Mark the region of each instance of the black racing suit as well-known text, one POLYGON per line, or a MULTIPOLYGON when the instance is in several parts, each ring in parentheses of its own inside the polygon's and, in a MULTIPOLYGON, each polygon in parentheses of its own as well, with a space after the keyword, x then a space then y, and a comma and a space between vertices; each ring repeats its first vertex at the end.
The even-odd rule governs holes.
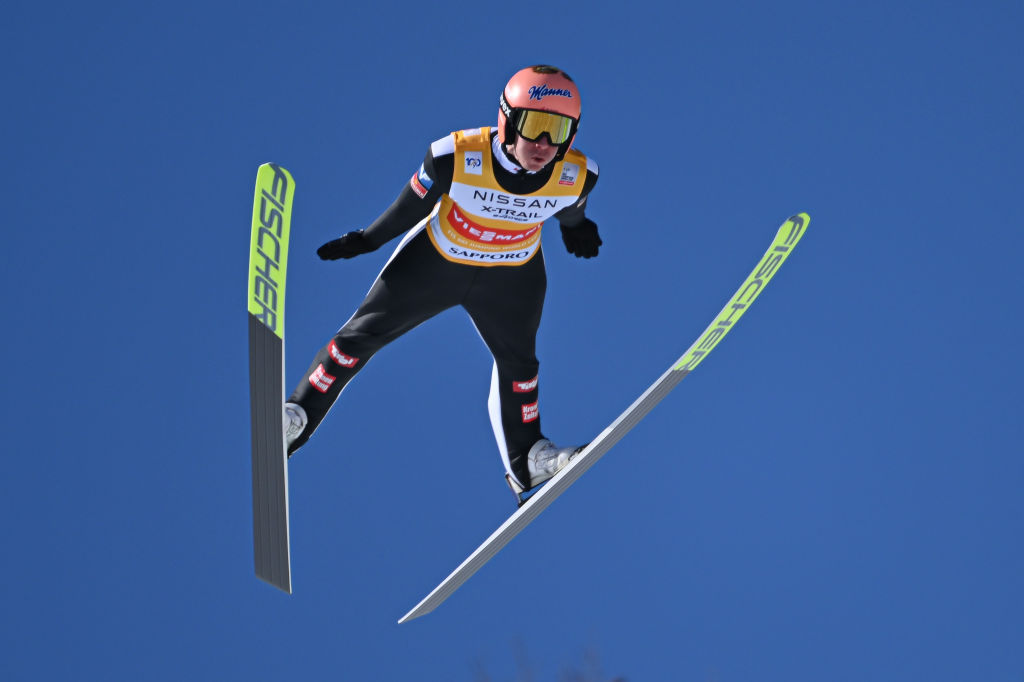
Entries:
MULTIPOLYGON (((430 150, 423 161, 423 171, 433 182, 422 198, 408 182, 392 205, 363 232, 366 240, 376 249, 405 231, 409 231, 354 314, 314 359, 288 401, 301 405, 309 418, 306 429, 288 450, 293 452, 307 441, 341 393, 343 388, 379 349, 426 320, 458 304, 466 310, 495 359, 489 408, 498 444, 507 468, 524 489, 530 486, 525 454, 542 437, 538 412, 525 416, 529 405, 536 411, 539 365, 535 353, 535 340, 541 317, 546 285, 543 250, 523 265, 486 267, 446 261, 433 245, 422 222, 452 185, 455 154, 446 153, 436 156, 430 150)), ((535 174, 524 171, 496 144, 492 144, 492 158, 495 178, 503 189, 515 195, 538 191, 550 179, 553 163, 535 174)), ((589 169, 579 201, 555 214, 561 226, 570 229, 583 223, 586 199, 597 180, 596 166, 589 169)))

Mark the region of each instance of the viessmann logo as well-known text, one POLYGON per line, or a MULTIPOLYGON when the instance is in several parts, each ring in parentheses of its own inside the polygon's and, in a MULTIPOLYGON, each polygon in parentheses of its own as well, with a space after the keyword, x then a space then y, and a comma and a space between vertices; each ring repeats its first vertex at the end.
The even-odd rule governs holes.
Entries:
POLYGON ((289 199, 290 188, 288 175, 276 165, 270 165, 275 174, 269 184, 262 187, 258 215, 259 225, 253 257, 254 282, 251 302, 258 309, 254 313, 258 320, 274 332, 278 333, 283 302, 280 292, 284 229, 284 216, 289 199))
POLYGON ((460 213, 457 209, 457 205, 453 204, 447 216, 447 220, 457 233, 467 239, 484 243, 515 244, 533 237, 540 229, 540 225, 535 225, 525 230, 505 230, 497 228, 490 228, 479 225, 460 213))

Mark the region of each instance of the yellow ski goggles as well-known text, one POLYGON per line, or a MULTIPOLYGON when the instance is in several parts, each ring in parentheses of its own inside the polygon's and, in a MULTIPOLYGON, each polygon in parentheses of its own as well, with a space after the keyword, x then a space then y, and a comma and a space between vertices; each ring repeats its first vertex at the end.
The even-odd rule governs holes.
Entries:
POLYGON ((573 118, 558 114, 548 112, 532 110, 520 110, 516 123, 516 131, 520 137, 533 142, 539 141, 543 135, 547 134, 550 141, 553 145, 560 145, 568 141, 572 136, 575 122, 573 118))

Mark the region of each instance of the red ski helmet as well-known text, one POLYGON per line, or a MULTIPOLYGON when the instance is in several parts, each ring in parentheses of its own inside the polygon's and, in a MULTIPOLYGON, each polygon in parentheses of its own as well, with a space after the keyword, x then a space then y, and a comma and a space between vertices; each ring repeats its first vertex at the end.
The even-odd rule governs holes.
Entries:
POLYGON ((513 76, 505 87, 499 100, 498 134, 499 140, 503 145, 513 143, 517 135, 529 140, 536 140, 546 135, 551 143, 560 147, 554 160, 560 160, 571 146, 578 127, 581 113, 581 102, 578 88, 569 75, 554 66, 537 65, 522 69, 513 76))

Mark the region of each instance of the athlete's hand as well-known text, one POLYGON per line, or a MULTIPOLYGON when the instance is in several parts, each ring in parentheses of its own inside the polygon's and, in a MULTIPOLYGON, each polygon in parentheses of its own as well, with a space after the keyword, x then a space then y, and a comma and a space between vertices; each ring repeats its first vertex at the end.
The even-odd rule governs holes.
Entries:
POLYGON ((363 230, 348 233, 336 239, 329 241, 318 248, 317 253, 322 260, 336 260, 342 258, 347 259, 376 250, 377 247, 370 245, 364 236, 363 230))
POLYGON ((568 252, 578 257, 587 258, 597 257, 600 245, 603 243, 598 233, 597 225, 591 220, 584 218, 583 222, 576 226, 570 227, 560 224, 563 241, 568 252))

